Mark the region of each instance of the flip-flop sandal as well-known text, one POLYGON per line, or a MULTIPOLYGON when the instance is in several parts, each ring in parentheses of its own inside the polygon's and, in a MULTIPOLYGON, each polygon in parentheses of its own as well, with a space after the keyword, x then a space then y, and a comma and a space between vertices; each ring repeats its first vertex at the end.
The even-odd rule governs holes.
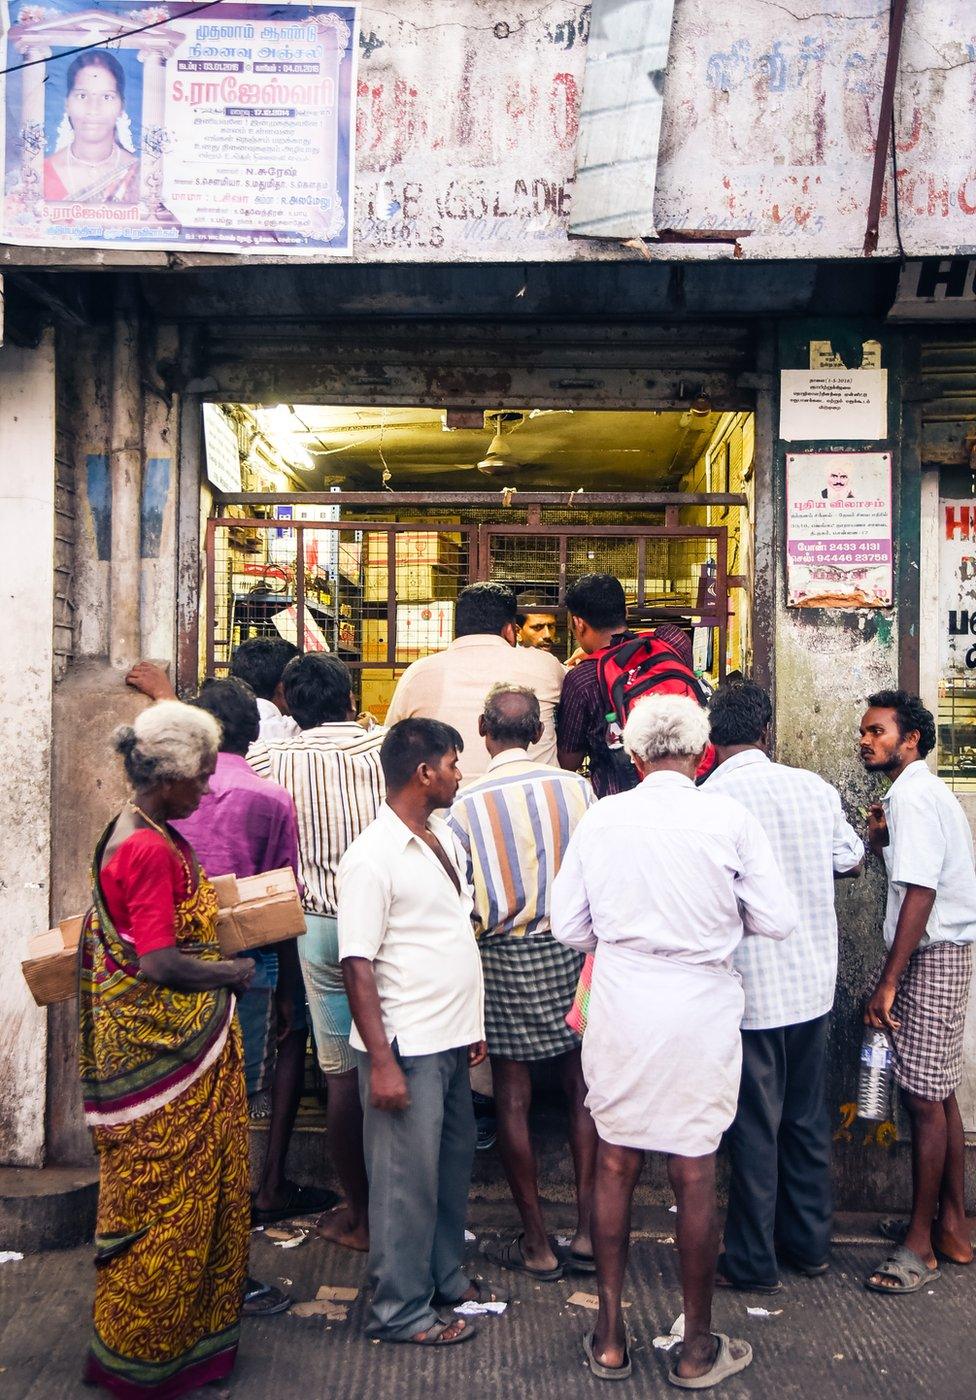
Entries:
POLYGON ((611 1367, 602 1363, 596 1358, 593 1348, 593 1333, 586 1333, 582 1339, 582 1345, 591 1373, 598 1379, 609 1381, 620 1381, 628 1379, 632 1373, 632 1364, 626 1337, 625 1336, 624 1361, 622 1365, 617 1367, 611 1367))
POLYGON ((287 1311, 293 1305, 294 1299, 275 1286, 263 1284, 257 1280, 248 1277, 245 1287, 242 1308, 243 1316, 262 1317, 277 1315, 287 1311))
POLYGON ((252 1197, 251 1216, 251 1227, 262 1225, 270 1225, 293 1219, 302 1215, 318 1215, 338 1203, 340 1198, 336 1192, 327 1189, 301 1185, 290 1181, 285 1183, 287 1195, 281 1206, 266 1209, 255 1207, 252 1197))
POLYGON ((884 1294, 901 1295, 913 1294, 941 1277, 941 1272, 938 1268, 930 1269, 920 1257, 904 1245, 893 1251, 864 1281, 864 1286, 869 1290, 884 1294), (895 1280, 893 1286, 873 1281, 875 1274, 895 1280))
POLYGON ((473 1324, 471 1319, 454 1317, 449 1320, 439 1319, 425 1329, 425 1335, 422 1340, 415 1336, 386 1338, 379 1339, 389 1343, 442 1348, 460 1344, 469 1341, 477 1334, 478 1328, 473 1324), (451 1338, 442 1341, 443 1333, 459 1323, 463 1323, 463 1329, 451 1338))
MULTIPOLYGON (((908 1219, 897 1217, 886 1217, 878 1222, 878 1232, 884 1238, 896 1244, 903 1244, 908 1232, 909 1224, 908 1219)), ((933 1226, 932 1242, 934 1251, 938 1258, 959 1267, 970 1267, 974 1261, 972 1257, 968 1260, 958 1260, 938 1247, 935 1241, 935 1227, 933 1226)))
POLYGON ((484 1279, 472 1277, 470 1281, 478 1290, 477 1298, 470 1300, 461 1297, 450 1299, 437 1291, 433 1296, 431 1305, 435 1307, 452 1308, 458 1306, 467 1301, 472 1301, 478 1303, 509 1303, 512 1299, 508 1291, 487 1283, 484 1279))
POLYGON ((588 1274, 595 1274, 596 1270, 595 1259, 593 1255, 586 1255, 570 1249, 565 1257, 564 1266, 573 1272, 588 1274))
POLYGON ((680 1358, 680 1346, 673 1366, 668 1367, 667 1380, 676 1387, 692 1390, 703 1390, 714 1386, 743 1370, 751 1364, 753 1357, 752 1345, 741 1339, 731 1339, 726 1333, 712 1333, 718 1342, 718 1348, 715 1360, 709 1371, 698 1377, 681 1377, 675 1368, 680 1358))
POLYGON ((539 1281, 557 1281, 563 1277, 565 1265, 560 1262, 555 1268, 543 1270, 532 1267, 526 1262, 522 1247, 522 1234, 506 1244, 495 1247, 489 1244, 484 1247, 484 1256, 490 1261, 502 1267, 522 1273, 539 1281))
POLYGON ((831 1265, 829 1259, 818 1264, 811 1264, 793 1257, 788 1254, 779 1253, 778 1256, 780 1261, 807 1278, 815 1278, 826 1274, 830 1269, 831 1265))
POLYGON ((753 1293, 765 1295, 774 1295, 783 1291, 783 1284, 779 1281, 772 1285, 753 1282, 742 1282, 732 1279, 726 1274, 720 1272, 715 1275, 715 1288, 748 1293, 753 1293))
POLYGON ((882 1238, 899 1245, 903 1244, 908 1232, 909 1224, 908 1219, 899 1217, 885 1217, 878 1221, 877 1229, 882 1238))

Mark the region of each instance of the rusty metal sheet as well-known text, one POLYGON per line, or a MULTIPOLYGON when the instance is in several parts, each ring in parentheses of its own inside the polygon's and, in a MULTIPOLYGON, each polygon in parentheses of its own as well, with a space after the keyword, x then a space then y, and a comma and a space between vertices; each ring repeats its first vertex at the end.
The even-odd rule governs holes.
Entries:
POLYGON ((674 0, 596 0, 592 3, 576 165, 576 184, 568 232, 578 236, 631 238, 635 230, 646 237, 654 234, 654 198, 659 140, 674 0))

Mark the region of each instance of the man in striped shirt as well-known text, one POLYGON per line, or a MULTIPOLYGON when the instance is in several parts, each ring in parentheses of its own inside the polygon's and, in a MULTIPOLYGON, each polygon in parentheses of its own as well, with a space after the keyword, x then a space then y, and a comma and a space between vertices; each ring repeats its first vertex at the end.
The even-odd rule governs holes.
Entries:
POLYGON ((482 957, 485 986, 485 1024, 495 1092, 499 1151, 523 1224, 523 1233, 488 1256, 496 1262, 546 1281, 560 1278, 566 1265, 556 1253, 544 1227, 529 1125, 532 1062, 556 1060, 569 1104, 571 1146, 576 1177, 578 1224, 570 1249, 570 1265, 593 1270, 589 1220, 596 1144, 595 1130, 585 1105, 586 1088, 581 1069, 579 1040, 565 1023, 578 981, 581 957, 556 943, 550 931, 551 887, 574 827, 595 798, 588 783, 577 775, 532 760, 526 751, 542 737, 540 702, 531 688, 499 683, 488 692, 478 727, 490 757, 487 774, 463 790, 450 810, 449 823, 464 849, 474 893, 473 922, 482 957))
POLYGON ((346 1203, 320 1219, 317 1230, 322 1237, 353 1249, 368 1250, 368 1191, 362 1144, 362 1121, 355 1057, 349 1045, 351 1015, 340 966, 336 917, 338 864, 353 841, 375 819, 386 793, 379 752, 386 730, 378 727, 366 732, 356 721, 349 670, 337 657, 314 652, 291 661, 283 674, 284 699, 301 732, 298 737, 256 744, 247 755, 255 772, 286 788, 294 800, 298 826, 300 876, 304 888, 307 934, 297 939, 318 1057, 327 1085, 327 1125, 330 1150, 346 1203))

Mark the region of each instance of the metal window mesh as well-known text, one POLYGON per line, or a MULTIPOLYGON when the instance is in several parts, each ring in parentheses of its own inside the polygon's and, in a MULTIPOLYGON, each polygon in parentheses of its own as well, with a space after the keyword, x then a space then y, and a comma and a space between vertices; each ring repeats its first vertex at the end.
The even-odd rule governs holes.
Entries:
MULTIPOLYGON (((706 667, 714 671, 724 630, 718 619, 725 601, 714 596, 719 568, 718 533, 668 533, 660 512, 628 512, 629 520, 615 517, 616 530, 594 512, 591 532, 573 533, 584 521, 579 512, 550 512, 569 517, 528 526, 525 512, 497 511, 498 521, 487 520, 484 512, 455 511, 449 519, 384 521, 366 517, 325 525, 316 521, 246 520, 213 523, 203 662, 207 672, 226 673, 233 650, 251 636, 283 636, 306 650, 330 650, 350 665, 358 702, 382 720, 398 675, 411 661, 446 647, 454 635, 456 599, 461 588, 478 576, 506 582, 527 601, 561 610, 568 584, 583 573, 608 572, 622 581, 633 625, 706 614, 714 623, 706 667), (619 533, 625 527, 641 527, 640 534, 619 533)), ((574 646, 562 614, 556 654, 567 656, 574 646)))

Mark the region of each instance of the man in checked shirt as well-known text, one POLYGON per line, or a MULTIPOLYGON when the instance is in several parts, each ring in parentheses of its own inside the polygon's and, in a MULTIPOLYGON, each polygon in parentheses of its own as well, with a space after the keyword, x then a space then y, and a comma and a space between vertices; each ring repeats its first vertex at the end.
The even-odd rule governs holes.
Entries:
POLYGON ((768 694, 750 681, 720 686, 710 701, 711 737, 718 765, 707 781, 707 790, 725 793, 740 801, 762 824, 801 914, 795 932, 788 940, 744 939, 733 955, 746 997, 742 1029, 743 1063, 737 1115, 727 1135, 732 1170, 723 1254, 716 1285, 771 1294, 780 1291, 778 1264, 783 1261, 809 1277, 827 1271, 832 1207, 830 1184, 830 1126, 825 1097, 826 1040, 836 981, 838 939, 833 880, 861 874, 864 844, 844 817, 838 792, 814 773, 771 762, 766 753, 772 711, 768 694))

